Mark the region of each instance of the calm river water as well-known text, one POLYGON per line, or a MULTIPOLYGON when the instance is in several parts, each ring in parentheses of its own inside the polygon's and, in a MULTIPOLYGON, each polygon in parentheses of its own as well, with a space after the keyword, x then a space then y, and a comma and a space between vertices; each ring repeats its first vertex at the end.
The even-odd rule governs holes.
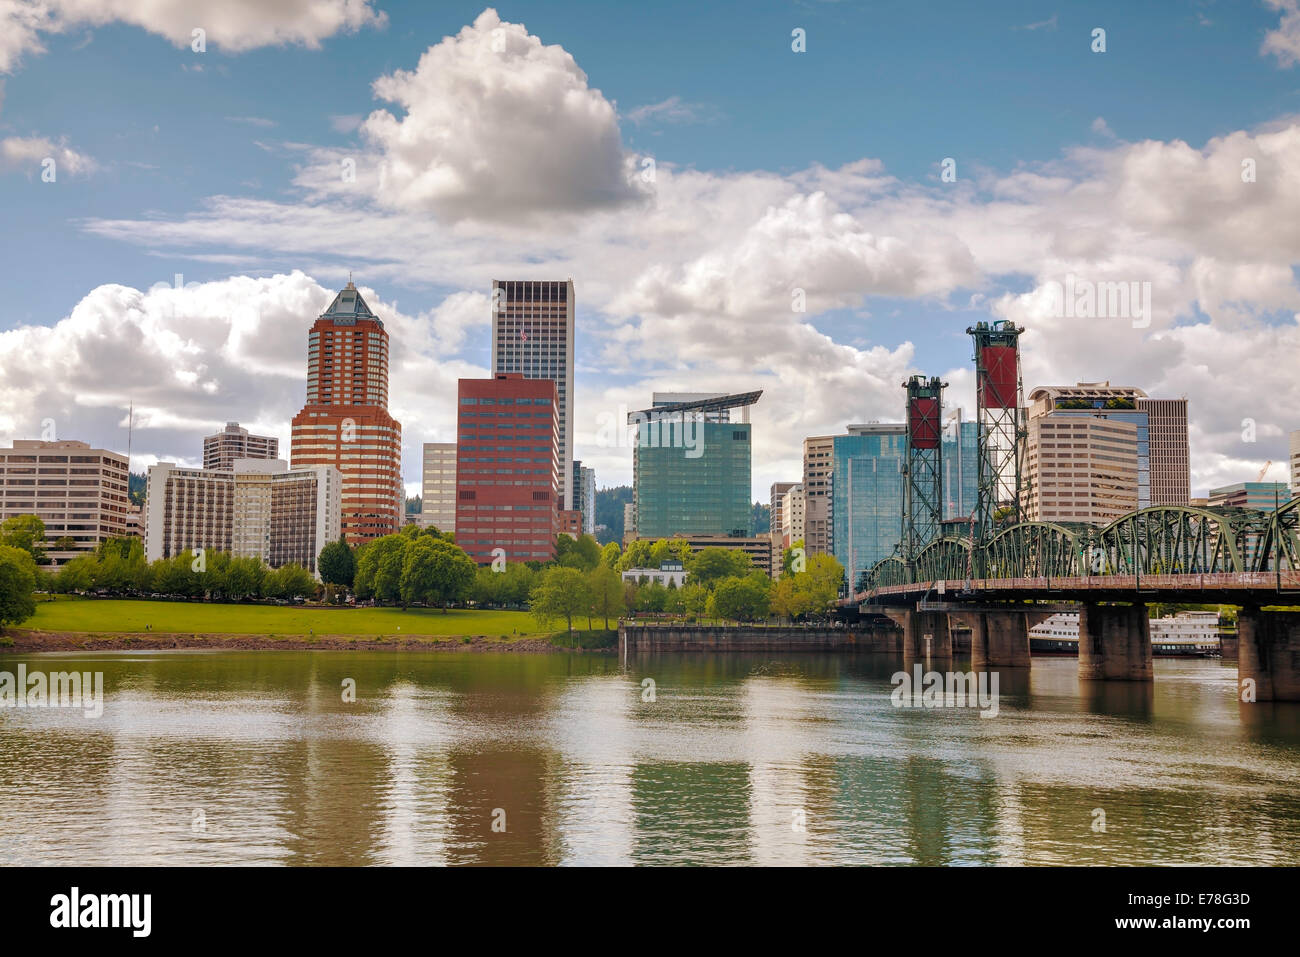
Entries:
POLYGON ((96 719, 68 709, 0 709, 0 864, 809 864, 1300 863, 1300 705, 1237 704, 1235 662, 1157 660, 1154 686, 1079 689, 1074 659, 1035 658, 1030 675, 1001 673, 999 715, 982 719, 976 709, 905 709, 892 706, 890 677, 902 663, 873 656, 790 655, 662 656, 631 661, 580 655, 140 652, 113 655, 0 655, 0 669, 103 671, 104 713, 96 719), (356 702, 343 701, 344 679, 356 682, 356 702), (645 678, 654 679, 654 701, 643 700, 645 678))

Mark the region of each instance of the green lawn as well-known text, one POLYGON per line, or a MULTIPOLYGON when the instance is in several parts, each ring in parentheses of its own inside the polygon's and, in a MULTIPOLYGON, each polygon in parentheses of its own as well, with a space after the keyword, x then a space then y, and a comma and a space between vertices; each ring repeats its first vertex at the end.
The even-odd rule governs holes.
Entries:
MULTIPOLYGON (((115 599, 61 599, 37 603, 37 613, 19 627, 52 632, 124 633, 145 632, 148 625, 153 632, 272 635, 326 635, 371 636, 375 635, 486 636, 544 635, 564 630, 563 621, 543 630, 531 614, 523 611, 459 610, 412 609, 404 612, 398 608, 321 608, 297 606, 236 605, 115 599)), ((585 617, 575 628, 586 629, 585 617)), ((593 622, 599 629, 603 622, 593 622)))

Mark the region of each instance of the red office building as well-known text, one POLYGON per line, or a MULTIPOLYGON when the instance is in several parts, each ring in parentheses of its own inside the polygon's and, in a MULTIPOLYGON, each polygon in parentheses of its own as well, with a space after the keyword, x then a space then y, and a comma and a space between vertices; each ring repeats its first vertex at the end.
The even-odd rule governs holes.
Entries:
POLYGON ((342 475, 341 527, 348 543, 354 546, 399 531, 405 495, 401 479, 401 426, 387 411, 388 392, 389 338, 381 320, 370 310, 351 280, 311 328, 308 335, 308 373, 306 403, 292 421, 291 455, 293 468, 332 464, 342 475))
POLYGON ((488 379, 459 379, 458 398, 456 541, 477 564, 489 564, 503 553, 508 562, 547 561, 552 559, 559 526, 560 454, 558 392, 553 379, 526 379, 521 373, 499 373, 488 379))

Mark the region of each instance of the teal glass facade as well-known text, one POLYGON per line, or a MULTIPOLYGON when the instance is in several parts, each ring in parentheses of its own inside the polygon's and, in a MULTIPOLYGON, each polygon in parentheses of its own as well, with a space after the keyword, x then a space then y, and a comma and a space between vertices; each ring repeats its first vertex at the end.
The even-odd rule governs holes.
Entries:
POLYGON ((638 424, 634 464, 636 532, 638 538, 664 538, 677 534, 751 536, 751 424, 709 421, 645 422, 638 424))
POLYGON ((978 423, 971 421, 962 421, 959 428, 944 432, 942 443, 943 520, 949 520, 969 517, 975 509, 978 490, 978 423))
POLYGON ((831 500, 832 553, 844 568, 849 582, 856 583, 864 570, 869 569, 878 561, 893 554, 901 539, 903 507, 903 487, 902 466, 905 459, 906 437, 900 424, 896 433, 853 433, 834 437, 831 500))

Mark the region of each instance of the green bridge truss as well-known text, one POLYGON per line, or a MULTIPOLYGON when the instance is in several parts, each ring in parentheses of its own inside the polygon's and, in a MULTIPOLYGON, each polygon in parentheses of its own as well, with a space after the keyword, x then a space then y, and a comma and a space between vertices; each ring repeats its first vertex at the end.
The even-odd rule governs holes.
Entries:
POLYGON ((1102 527, 1076 523, 1026 522, 993 529, 984 545, 974 545, 968 536, 945 536, 929 543, 916 555, 914 572, 910 577, 902 559, 894 555, 877 563, 861 577, 860 590, 940 580, 1191 574, 1266 572, 1300 568, 1300 499, 1295 499, 1272 512, 1241 508, 1174 506, 1154 506, 1138 510, 1102 527))

